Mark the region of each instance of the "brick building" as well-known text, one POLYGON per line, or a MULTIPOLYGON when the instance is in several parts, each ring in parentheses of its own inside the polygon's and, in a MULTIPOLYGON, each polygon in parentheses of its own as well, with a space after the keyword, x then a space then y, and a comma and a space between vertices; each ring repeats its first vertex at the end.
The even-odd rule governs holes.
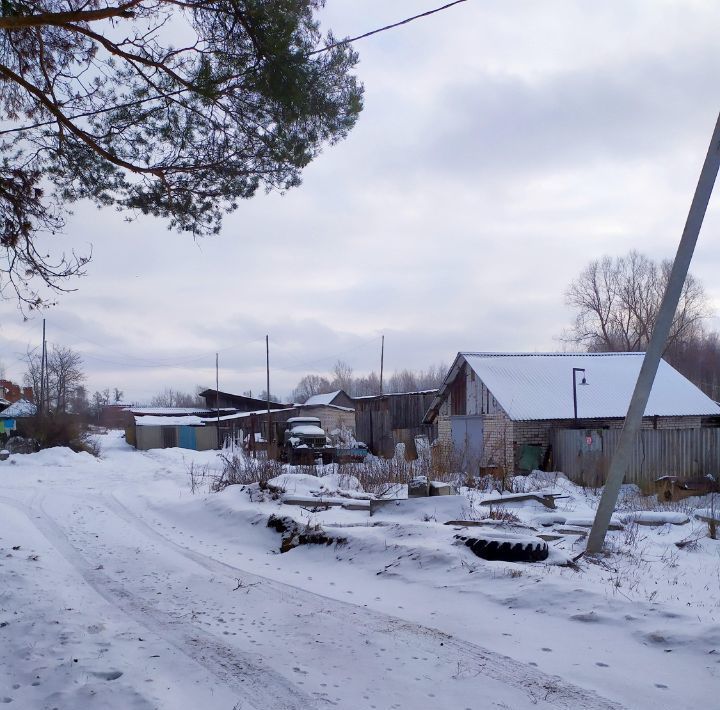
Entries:
POLYGON ((33 400, 33 391, 32 387, 23 387, 5 379, 0 379, 0 399, 4 399, 10 403, 16 402, 22 399, 32 402, 33 400))
MULTIPOLYGON (((443 383, 425 416, 425 423, 437 423, 439 442, 453 448, 462 458, 466 469, 486 469, 496 472, 552 468, 562 462, 553 459, 552 444, 557 431, 574 430, 581 445, 591 452, 601 439, 604 430, 621 428, 643 359, 643 353, 553 353, 543 354, 462 352, 458 354, 443 383)), ((661 361, 643 421, 643 429, 664 430, 698 429, 720 425, 720 407, 666 362, 661 361)))

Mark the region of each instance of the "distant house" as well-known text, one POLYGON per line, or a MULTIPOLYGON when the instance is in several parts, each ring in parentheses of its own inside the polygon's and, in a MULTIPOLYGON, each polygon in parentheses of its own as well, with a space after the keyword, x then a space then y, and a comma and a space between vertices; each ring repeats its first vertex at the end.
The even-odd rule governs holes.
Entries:
POLYGON ((423 422, 424 416, 437 394, 438 390, 363 396, 354 398, 356 427, 356 438, 367 444, 371 452, 379 456, 392 457, 397 443, 405 443, 406 455, 412 458, 416 456, 415 436, 426 435, 431 441, 436 435, 436 428, 434 422, 423 422))
POLYGON ((320 418, 322 428, 328 433, 345 428, 355 433, 356 427, 354 400, 341 390, 333 392, 311 396, 304 404, 296 405, 297 411, 297 416, 311 416, 320 418))
POLYGON ((0 406, 0 441, 4 441, 12 435, 17 434, 21 436, 25 434, 25 423, 37 413, 37 408, 35 404, 25 399, 21 399, 6 406, 0 406))
MULTIPOLYGON (((602 478, 617 438, 613 433, 621 428, 643 359, 643 353, 548 353, 544 354, 461 352, 457 356, 427 412, 424 422, 437 424, 439 442, 449 445, 482 469, 527 470, 544 466, 567 472, 574 470, 602 478)), ((643 419, 643 430, 698 430, 720 425, 720 407, 666 362, 661 362, 643 419)), ((688 454, 689 459, 673 459, 672 468, 685 471, 704 467, 695 454, 688 454)), ((669 435, 657 436, 658 455, 664 445, 666 450, 669 435)), ((650 471, 644 461, 646 476, 673 471, 650 471)), ((660 470, 670 460, 659 458, 657 466, 660 470)), ((719 428, 707 436, 720 434, 719 428)), ((649 446, 652 437, 645 437, 649 446)))
POLYGON ((33 387, 22 387, 6 379, 0 379, 0 400, 4 400, 9 403, 13 403, 22 400, 33 401, 33 387))
POLYGON ((110 429, 124 429, 132 418, 130 411, 133 405, 128 403, 111 403, 102 405, 98 414, 98 421, 99 425, 110 429))

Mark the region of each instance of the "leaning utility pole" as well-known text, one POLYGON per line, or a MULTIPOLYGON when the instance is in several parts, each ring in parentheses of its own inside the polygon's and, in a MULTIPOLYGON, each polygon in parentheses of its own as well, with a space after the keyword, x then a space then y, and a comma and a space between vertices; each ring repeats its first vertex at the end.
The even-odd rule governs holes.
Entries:
POLYGON ((635 439, 639 430, 659 364, 679 301, 699 234, 720 166, 720 115, 717 120, 670 275, 665 293, 635 387, 621 433, 617 448, 612 457, 604 489, 587 543, 587 553, 597 553, 601 551, 623 479, 627 470, 635 439))

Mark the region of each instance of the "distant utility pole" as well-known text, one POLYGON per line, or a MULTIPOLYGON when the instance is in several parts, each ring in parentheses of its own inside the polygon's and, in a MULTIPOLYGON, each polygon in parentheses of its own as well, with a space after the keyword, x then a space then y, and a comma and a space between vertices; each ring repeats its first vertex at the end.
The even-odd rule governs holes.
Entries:
POLYGON ((384 335, 382 335, 381 340, 381 352, 380 375, 380 394, 384 393, 383 392, 383 381, 384 359, 384 335))
POLYGON ((270 379, 269 356, 269 335, 266 335, 266 384, 267 406, 268 430, 268 439, 267 443, 268 447, 268 454, 269 452, 269 447, 272 439, 271 428, 270 399, 270 379))
POLYGON ((597 553, 601 551, 623 479, 627 470, 637 434, 639 430, 659 364, 679 301, 699 234, 720 166, 720 115, 717 120, 670 275, 665 293, 635 387, 617 446, 611 461, 604 489, 587 543, 587 553, 597 553))
POLYGON ((40 382, 40 386, 39 399, 37 409, 38 415, 39 413, 41 417, 43 413, 45 392, 44 390, 45 376, 45 364, 46 342, 46 322, 43 318, 43 329, 41 353, 40 382))
POLYGON ((220 435, 220 417, 219 394, 219 355, 220 354, 216 353, 216 403, 217 425, 217 437, 218 449, 220 449, 221 440, 220 435))

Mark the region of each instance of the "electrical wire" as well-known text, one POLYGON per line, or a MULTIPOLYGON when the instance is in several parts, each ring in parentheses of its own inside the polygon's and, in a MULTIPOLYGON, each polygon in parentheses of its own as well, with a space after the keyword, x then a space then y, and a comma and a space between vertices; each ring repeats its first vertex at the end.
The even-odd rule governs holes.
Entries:
MULTIPOLYGON (((309 52, 307 56, 313 56, 350 43, 396 28, 414 21, 440 12, 467 1, 468 0, 454 0, 454 1, 433 9, 359 35, 339 41, 318 49, 309 52)), ((179 89, 179 90, 115 105, 101 109, 82 112, 66 117, 69 121, 110 112, 119 109, 132 107, 161 99, 165 99, 187 93, 189 89, 179 89)), ((16 127, 0 131, 0 136, 13 133, 19 133, 54 124, 58 121, 54 119, 25 126, 16 127)))

